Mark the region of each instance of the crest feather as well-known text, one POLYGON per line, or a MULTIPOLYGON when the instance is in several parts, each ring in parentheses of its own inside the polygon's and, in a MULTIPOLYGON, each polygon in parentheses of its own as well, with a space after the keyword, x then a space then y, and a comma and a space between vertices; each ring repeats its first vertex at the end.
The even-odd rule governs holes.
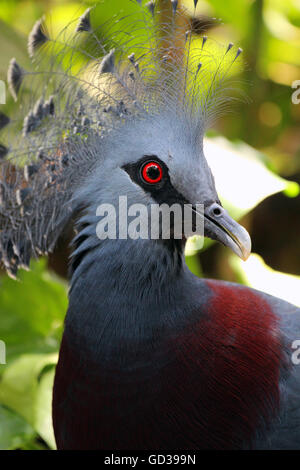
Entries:
POLYGON ((91 8, 88 8, 82 15, 79 19, 76 29, 76 32, 90 32, 92 29, 90 19, 90 14, 91 8))
POLYGON ((91 16, 94 10, 88 8, 79 19, 75 28, 70 25, 57 39, 49 37, 41 19, 35 24, 29 36, 28 54, 35 59, 32 70, 25 70, 12 58, 8 72, 8 83, 14 99, 19 95, 21 105, 10 122, 4 114, 0 114, 1 141, 0 148, 0 251, 2 261, 11 276, 15 276, 19 267, 28 267, 30 257, 51 251, 63 229, 81 208, 77 204, 75 196, 84 182, 105 159, 105 143, 112 132, 122 134, 127 124, 148 119, 159 120, 162 116, 184 132, 188 130, 194 139, 202 139, 205 130, 216 116, 224 111, 230 101, 226 89, 232 90, 228 80, 241 52, 232 45, 222 47, 209 38, 195 35, 189 29, 176 0, 169 3, 170 15, 162 24, 155 20, 161 14, 153 1, 144 6, 137 0, 135 13, 125 17, 122 13, 100 25, 91 27, 91 16), (78 33, 84 32, 94 46, 85 50, 79 43, 78 33), (49 41, 54 45, 42 54, 36 53, 49 41), (155 17, 154 22, 148 13, 145 8, 155 17))
POLYGON ((10 120, 9 117, 4 114, 5 113, 0 112, 0 130, 2 129, 9 124, 10 120))
POLYGON ((11 93, 15 101, 17 101, 17 96, 23 80, 24 76, 24 69, 21 68, 17 62, 15 58, 12 58, 9 64, 9 66, 7 75, 7 79, 10 90, 11 93))
POLYGON ((29 35, 28 40, 28 52, 30 57, 33 58, 37 50, 41 48, 49 39, 45 31, 43 24, 44 19, 42 18, 35 23, 29 35))

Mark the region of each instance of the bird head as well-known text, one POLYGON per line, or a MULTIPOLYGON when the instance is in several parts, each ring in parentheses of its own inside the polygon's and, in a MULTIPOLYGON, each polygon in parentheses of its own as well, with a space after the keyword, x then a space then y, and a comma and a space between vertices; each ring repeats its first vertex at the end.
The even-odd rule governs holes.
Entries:
POLYGON ((248 233, 244 228, 231 218, 220 202, 212 173, 203 152, 203 137, 193 123, 167 114, 165 110, 149 118, 133 120, 119 128, 109 136, 104 144, 105 159, 87 180, 79 194, 95 212, 103 204, 111 204, 125 224, 129 225, 128 209, 133 206, 138 212, 131 211, 131 216, 139 216, 139 236, 150 238, 153 233, 162 235, 162 224, 171 224, 170 230, 166 232, 166 238, 180 238, 183 246, 189 233, 183 228, 183 216, 190 215, 192 234, 205 236, 220 242, 231 249, 244 260, 248 258, 251 248, 251 241, 248 233), (161 219, 156 219, 150 209, 155 206, 164 207, 168 210, 161 212, 161 219), (179 207, 179 217, 170 217, 170 208, 179 207), (126 203, 121 214, 120 203, 121 197, 126 203), (146 227, 146 232, 142 230, 143 222, 146 227))
MULTIPOLYGON (((3 200, 1 216, 0 251, 8 272, 14 276, 19 266, 27 266, 31 255, 37 255, 51 251, 63 229, 72 217, 83 210, 97 219, 100 205, 110 204, 120 212, 120 198, 126 198, 127 207, 137 204, 146 208, 145 220, 149 218, 153 205, 189 207, 192 219, 192 232, 212 238, 231 248, 241 258, 246 259, 250 253, 250 238, 246 230, 233 220, 222 206, 215 187, 214 179, 203 151, 203 138, 215 117, 222 113, 231 101, 226 91, 233 89, 228 84, 242 52, 231 43, 224 47, 207 38, 193 36, 175 2, 172 3, 172 17, 158 24, 154 7, 147 14, 140 2, 135 2, 139 11, 131 17, 115 17, 97 27, 91 22, 91 8, 82 15, 69 35, 67 27, 63 35, 67 40, 64 47, 60 37, 53 39, 40 19, 29 34, 28 50, 33 62, 34 71, 25 69, 12 59, 8 72, 8 81, 13 97, 21 103, 17 119, 10 120, 2 114, 0 126, 13 131, 6 134, 7 145, 1 143, 0 150, 2 180, 0 196, 3 200), (96 46, 96 53, 85 52, 78 42, 83 36, 89 36, 96 46), (135 38, 140 32, 142 28, 141 43, 135 38), (31 92, 21 93, 30 84, 31 92), (76 48, 82 65, 79 68, 76 48)), ((182 218, 177 225, 175 215, 171 220, 171 238, 181 231, 182 247, 189 234, 182 230, 182 218)), ((160 238, 162 222, 160 218, 155 226, 160 238)))

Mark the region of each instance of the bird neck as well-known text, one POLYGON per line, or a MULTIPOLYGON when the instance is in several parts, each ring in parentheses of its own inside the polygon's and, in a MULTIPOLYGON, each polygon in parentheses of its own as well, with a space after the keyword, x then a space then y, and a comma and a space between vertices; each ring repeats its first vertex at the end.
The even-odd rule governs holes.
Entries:
POLYGON ((120 292, 134 292, 138 298, 145 296, 148 291, 151 297, 158 293, 184 275, 191 274, 185 265, 184 254, 185 241, 181 239, 156 240, 139 238, 133 239, 129 237, 112 239, 110 238, 100 239, 97 233, 97 226, 99 219, 96 215, 97 208, 92 207, 81 217, 78 223, 78 234, 73 241, 73 250, 71 266, 71 290, 83 273, 87 271, 95 273, 99 282, 110 282, 111 286, 117 283, 120 292))
POLYGON ((181 240, 168 240, 167 242, 159 240, 145 240, 141 239, 135 240, 112 240, 108 239, 100 241, 99 239, 96 245, 94 240, 86 240, 86 237, 82 245, 77 246, 72 258, 71 271, 71 289, 81 275, 88 270, 96 273, 100 288, 100 283, 109 282, 113 285, 117 283, 119 291, 135 293, 138 297, 143 297, 148 290, 150 296, 161 291, 184 275, 187 271, 184 259, 183 251, 184 247, 181 240))
POLYGON ((185 265, 182 242, 138 239, 114 240, 108 239, 100 241, 97 237, 93 226, 91 224, 83 229, 75 239, 74 243, 75 249, 73 254, 71 286, 69 296, 69 307, 66 323, 66 330, 73 331, 74 335, 81 338, 85 337, 88 348, 98 345, 100 336, 102 353, 112 336, 130 342, 135 342, 152 335, 154 330, 169 331, 186 320, 199 300, 195 294, 200 290, 195 288, 196 278, 185 265), (109 328, 105 328, 109 323, 109 328))

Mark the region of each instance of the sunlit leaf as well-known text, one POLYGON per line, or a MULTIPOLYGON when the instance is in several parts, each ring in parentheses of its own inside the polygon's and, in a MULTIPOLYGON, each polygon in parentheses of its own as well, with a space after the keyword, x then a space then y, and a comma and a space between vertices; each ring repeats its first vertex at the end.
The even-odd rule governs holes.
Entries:
POLYGON ((299 193, 299 187, 296 183, 285 180, 269 170, 264 162, 264 157, 261 153, 244 143, 232 143, 222 137, 205 139, 204 148, 205 154, 214 176, 218 193, 224 206, 236 220, 250 211, 262 201, 273 194, 283 191, 290 191, 291 194, 296 195, 299 193))
POLYGON ((8 65, 11 58, 14 57, 25 67, 29 64, 29 60, 26 47, 26 40, 24 36, 5 23, 0 19, 0 35, 1 49, 0 72, 0 79, 6 80, 7 72, 8 65))
POLYGON ((203 248, 203 238, 199 236, 193 236, 188 239, 185 250, 185 255, 188 256, 192 256, 196 253, 201 249, 203 248))
MULTIPOLYGON (((38 2, 34 0, 19 1, 13 0, 1 0, 0 14, 0 18, 2 19, 10 25, 14 27, 17 32, 27 35, 31 29, 33 24, 36 20, 42 16, 44 9, 42 2, 38 2)), ((26 42, 25 40, 23 46, 27 47, 26 46, 26 42)), ((1 49, 1 54, 4 50, 6 49, 1 49)))
POLYGON ((258 254, 252 254, 246 262, 241 261, 237 256, 230 256, 230 264, 243 283, 251 287, 282 299, 300 307, 300 276, 291 275, 274 270, 265 264, 263 259, 258 254))
POLYGON ((27 447, 29 442, 35 437, 35 432, 31 426, 20 416, 14 412, 0 405, 0 450, 6 450, 21 449, 25 446, 27 447))
MULTIPOLYGON (((31 263, 31 272, 20 271, 20 280, 16 282, 5 276, 1 277, 0 300, 1 321, 0 326, 0 338, 5 341, 7 348, 7 364, 1 366, 0 399, 0 405, 5 405, 11 412, 7 419, 11 417, 12 421, 10 425, 0 419, 0 438, 2 433, 6 439, 4 426, 13 427, 15 423, 23 423, 24 419, 30 425, 28 429, 34 429, 50 447, 54 448, 54 439, 51 420, 51 402, 54 367, 56 362, 63 321, 67 306, 66 285, 46 270, 46 260, 31 263), (50 365, 52 370, 47 370, 50 365)), ((21 448, 36 448, 40 445, 33 440, 28 442, 27 440, 21 448)))
POLYGON ((67 308, 67 303, 66 286, 55 276, 46 271, 46 260, 40 260, 40 262, 31 262, 31 272, 20 271, 19 277, 20 281, 15 281, 6 276, 1 277, 0 282, 0 312, 1 316, 0 329, 0 337, 6 344, 7 361, 9 365, 11 359, 21 353, 30 352, 52 352, 58 350, 61 335, 64 316, 67 308))
MULTIPOLYGON (((234 26, 239 32, 243 34, 246 32, 249 25, 249 9, 251 6, 251 2, 248 0, 228 0, 225 2, 222 0, 206 0, 198 3, 196 11, 196 15, 200 16, 204 14, 208 16, 221 18, 221 20, 234 26)), ((194 0, 183 0, 182 3, 188 10, 191 15, 194 11, 194 0)))
POLYGON ((5 366, 0 385, 0 403, 13 410, 25 419, 36 431, 41 432, 44 439, 53 446, 53 436, 50 429, 47 433, 45 428, 49 425, 49 416, 51 416, 49 408, 50 378, 47 373, 43 378, 42 372, 45 367, 56 364, 58 356, 57 354, 29 354, 22 355, 9 366, 5 366), (41 400, 44 400, 44 410, 41 400))
MULTIPOLYGON (((295 182, 286 180, 280 177, 268 169, 265 162, 265 156, 253 148, 242 142, 237 143, 233 143, 222 137, 217 137, 213 138, 207 138, 204 143, 204 149, 205 155, 211 168, 215 179, 217 191, 223 205, 236 220, 238 220, 253 209, 266 198, 274 194, 283 191, 288 197, 296 197, 299 193, 299 185, 295 182)), ((198 251, 208 248, 214 242, 208 238, 203 241, 202 237, 195 236, 188 239, 185 252, 186 256, 192 256, 198 251)))
POLYGON ((52 366, 49 371, 43 373, 40 379, 36 397, 36 403, 35 428, 38 433, 49 446, 50 448, 55 449, 56 447, 53 428, 52 421, 52 393, 55 370, 52 366))

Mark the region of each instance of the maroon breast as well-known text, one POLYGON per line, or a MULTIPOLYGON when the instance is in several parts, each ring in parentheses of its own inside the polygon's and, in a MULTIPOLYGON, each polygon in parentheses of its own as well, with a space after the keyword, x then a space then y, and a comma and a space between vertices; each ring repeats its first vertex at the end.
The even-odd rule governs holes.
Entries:
POLYGON ((195 320, 181 330, 162 339, 152 349, 141 341, 139 347, 131 350, 128 360, 113 362, 108 366, 73 348, 70 335, 64 334, 56 374, 53 401, 53 419, 58 448, 75 449, 163 449, 239 448, 249 447, 258 430, 266 430, 280 407, 279 381, 283 358, 281 341, 276 318, 267 302, 257 294, 245 288, 231 289, 228 285, 212 281, 207 281, 211 292, 210 301, 193 314, 195 320))

